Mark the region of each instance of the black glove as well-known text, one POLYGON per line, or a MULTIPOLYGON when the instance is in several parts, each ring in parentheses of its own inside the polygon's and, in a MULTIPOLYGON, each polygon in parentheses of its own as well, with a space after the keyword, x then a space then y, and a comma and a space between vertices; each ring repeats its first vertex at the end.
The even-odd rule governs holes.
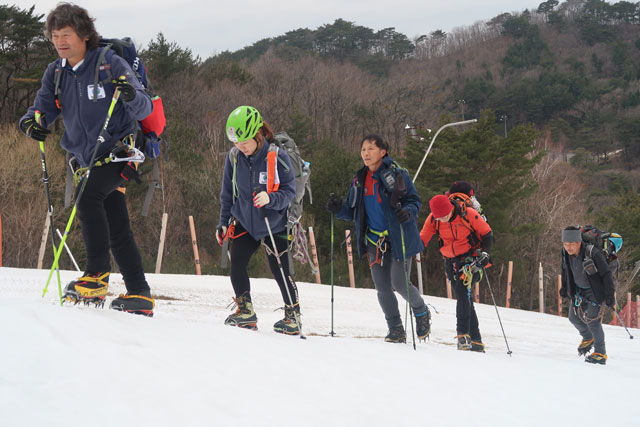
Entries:
POLYGON ((122 76, 117 80, 113 80, 112 82, 120 91, 120 98, 126 102, 130 102, 135 99, 136 95, 136 89, 122 76))
POLYGON ((219 225, 216 229, 216 239, 219 245, 222 246, 227 233, 227 227, 223 225, 219 225))
POLYGON ((614 294, 610 296, 606 296, 605 299, 605 304, 612 309, 616 310, 615 309, 616 302, 614 294))
POLYGON ((337 214, 341 209, 343 204, 341 199, 337 197, 333 194, 331 194, 328 200, 327 205, 327 210, 331 212, 333 214, 337 214))
POLYGON ((568 298, 569 296, 566 288, 562 287, 561 288, 559 291, 560 296, 563 298, 568 298))
POLYGON ((42 127, 37 123, 33 117, 31 117, 19 123, 20 130, 26 135, 31 138, 37 141, 45 141, 47 137, 51 132, 47 129, 42 127))
POLYGON ((478 265, 484 268, 485 267, 489 264, 490 260, 490 255, 486 252, 481 252, 480 255, 477 260, 477 265, 478 265))
POLYGON ((139 163, 133 162, 127 162, 120 174, 122 178, 126 181, 133 179, 139 184, 141 184, 140 175, 138 171, 138 167, 139 163))
POLYGON ((406 209, 402 208, 395 212, 397 219, 400 224, 402 224, 408 221, 411 217, 410 213, 406 210, 406 209))

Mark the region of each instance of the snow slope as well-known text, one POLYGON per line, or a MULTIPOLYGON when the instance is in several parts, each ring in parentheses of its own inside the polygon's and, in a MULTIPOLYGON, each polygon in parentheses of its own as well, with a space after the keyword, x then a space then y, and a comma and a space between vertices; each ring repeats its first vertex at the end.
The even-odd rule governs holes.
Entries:
MULTIPOLYGON (((56 284, 43 299, 40 294, 49 271, 0 268, 0 426, 5 426, 309 426, 507 426, 638 425, 638 395, 640 375, 640 331, 632 328, 633 341, 622 328, 604 325, 610 359, 606 366, 589 365, 576 355, 579 336, 566 318, 511 309, 498 308, 513 355, 509 357, 493 305, 476 305, 487 354, 463 352, 455 350, 455 300, 425 297, 440 313, 434 315, 431 340, 416 346, 385 343, 386 326, 374 290, 335 287, 335 338, 326 336, 331 329, 330 286, 299 283, 306 340, 275 334, 270 326, 282 316, 280 295, 274 280, 252 279, 252 293, 260 328, 257 333, 223 325, 233 293, 227 276, 147 275, 157 302, 154 319, 91 307, 58 305, 56 284)), ((112 275, 111 290, 114 294, 125 292, 120 275, 112 275)), ((62 271, 63 284, 76 277, 78 273, 62 271)))

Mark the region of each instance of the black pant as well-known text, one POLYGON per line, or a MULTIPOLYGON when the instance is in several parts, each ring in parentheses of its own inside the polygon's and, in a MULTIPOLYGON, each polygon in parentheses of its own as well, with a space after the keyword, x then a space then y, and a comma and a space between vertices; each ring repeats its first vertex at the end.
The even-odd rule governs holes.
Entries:
MULTIPOLYGON (((231 246, 230 277, 236 297, 240 296, 245 292, 250 292, 250 283, 248 271, 248 265, 251 258, 261 244, 261 240, 255 240, 244 228, 238 221, 235 228, 234 235, 239 237, 234 239, 231 246)), ((276 245, 287 281, 287 285, 292 298, 294 299, 294 304, 298 302, 298 294, 296 285, 291 279, 289 269, 289 261, 286 251, 288 244, 286 232, 274 233, 274 238, 276 245)), ((292 305, 288 295, 276 257, 272 254, 268 254, 268 259, 270 268, 273 275, 278 284, 285 304, 292 305)), ((266 244, 271 250, 273 248, 269 235, 264 239, 266 244)))
POLYGON ((454 259, 447 259, 445 262, 445 268, 447 276, 452 284, 457 302, 456 306, 457 330, 457 335, 469 334, 473 341, 481 342, 481 338, 478 319, 474 308, 473 299, 471 295, 471 288, 480 280, 480 276, 479 272, 474 273, 470 289, 466 287, 460 277, 459 271, 465 263, 454 259))
MULTIPOLYGON (((87 263, 86 272, 92 273, 107 272, 111 270, 109 250, 111 250, 123 277, 128 293, 136 294, 149 290, 142 265, 142 260, 132 232, 124 193, 118 190, 124 181, 120 175, 125 163, 110 163, 104 166, 96 166, 92 168, 77 209, 82 229, 83 238, 87 255, 87 263)), ((81 182, 76 191, 76 198, 82 185, 81 182)))

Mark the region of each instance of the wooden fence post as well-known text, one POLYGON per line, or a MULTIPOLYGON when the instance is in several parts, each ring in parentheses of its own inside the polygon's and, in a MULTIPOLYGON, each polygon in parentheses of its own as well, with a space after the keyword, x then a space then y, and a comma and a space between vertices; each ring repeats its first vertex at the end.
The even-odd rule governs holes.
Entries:
POLYGON ((192 243, 194 254, 194 260, 195 264, 196 272, 197 275, 201 275, 201 269, 198 251, 196 238, 196 234, 195 230, 194 221, 192 216, 189 216, 189 222, 191 234, 192 243))
POLYGON ((511 293, 512 281, 513 265, 513 261, 509 261, 508 266, 508 277, 506 295, 506 308, 510 308, 511 293))
POLYGON ((538 280, 539 288, 539 311, 540 313, 544 313, 544 284, 543 269, 541 261, 539 264, 539 271, 538 269, 539 276, 538 280))
POLYGON ((309 240, 311 245, 312 257, 312 261, 314 264, 316 269, 316 273, 315 275, 317 284, 322 284, 321 280, 317 250, 314 233, 313 228, 309 226, 309 240))
POLYGON ((43 269, 43 260, 46 248, 47 239, 50 226, 50 218, 48 214, 47 214, 43 231, 41 243, 39 251, 37 265, 37 269, 43 269))
POLYGON ((447 293, 447 297, 448 299, 452 299, 452 290, 451 283, 446 275, 445 276, 447 293))
POLYGON ((168 214, 165 212, 162 217, 160 239, 157 256, 155 270, 155 274, 160 274, 163 256, 164 246, 166 233, 166 229, 168 220, 168 214))
POLYGON ((355 280, 353 262, 352 254, 351 239, 351 234, 350 230, 345 230, 348 261, 349 278, 350 282, 350 288, 355 288, 355 280))
MULTIPOLYGON (((475 283, 475 287, 474 294, 475 303, 479 303, 479 281, 475 283)), ((485 273, 486 275, 486 272, 485 273)))
POLYGON ((557 275, 557 311, 559 316, 563 315, 562 310, 563 312, 562 305, 562 298, 560 294, 560 291, 562 282, 561 275, 557 275))
POLYGON ((636 324, 635 326, 636 328, 640 328, 640 295, 637 295, 636 298, 636 324))

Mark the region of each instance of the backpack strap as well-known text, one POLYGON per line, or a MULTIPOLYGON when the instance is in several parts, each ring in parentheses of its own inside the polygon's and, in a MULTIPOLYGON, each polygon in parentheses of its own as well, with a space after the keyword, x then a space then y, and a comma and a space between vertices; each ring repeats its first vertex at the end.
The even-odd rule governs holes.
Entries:
POLYGON ((106 53, 111 49, 112 44, 110 43, 103 47, 96 63, 96 67, 94 73, 93 97, 93 101, 97 103, 98 93, 98 84, 113 80, 112 76, 113 77, 109 67, 105 66, 107 65, 106 53), (103 81, 99 81, 99 73, 103 69, 107 75, 107 79, 103 81))
POLYGON ((232 176, 233 204, 238 197, 239 193, 237 182, 237 164, 238 148, 234 145, 229 152, 229 158, 232 164, 232 176))
POLYGON ((62 59, 58 59, 56 67, 54 73, 54 93, 55 105, 60 111, 62 108, 59 95, 61 94, 60 86, 62 71, 61 63, 62 59))
POLYGON ((277 192, 280 184, 277 169, 277 164, 279 160, 286 165, 286 163, 279 158, 279 146, 275 144, 271 144, 268 151, 267 156, 267 193, 277 192))

